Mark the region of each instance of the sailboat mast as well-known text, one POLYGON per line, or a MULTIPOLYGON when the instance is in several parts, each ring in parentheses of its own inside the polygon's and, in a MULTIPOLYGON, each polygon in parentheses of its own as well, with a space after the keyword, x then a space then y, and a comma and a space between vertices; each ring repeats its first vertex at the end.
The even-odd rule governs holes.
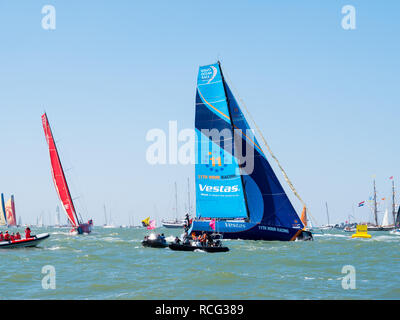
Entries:
POLYGON ((104 210, 105 220, 105 225, 107 225, 107 221, 106 208, 105 203, 103 206, 104 210))
POLYGON ((175 181, 175 200, 176 204, 174 205, 176 205, 175 210, 176 208, 175 212, 176 210, 176 220, 178 220, 178 205, 177 190, 177 184, 175 181))
POLYGON ((188 214, 192 213, 191 212, 190 196, 190 187, 189 178, 187 179, 188 187, 188 214))
POLYGON ((378 222, 377 209, 377 200, 376 187, 375 178, 373 182, 374 188, 374 211, 375 225, 378 226, 378 222))
POLYGON ((392 184, 392 207, 393 221, 395 225, 396 216, 395 205, 395 188, 394 179, 393 177, 392 184))
POLYGON ((330 225, 329 216, 328 205, 326 201, 326 212, 327 214, 328 226, 330 225))
MULTIPOLYGON (((223 74, 221 64, 219 60, 218 63, 220 69, 223 86, 226 99, 228 107, 228 111, 231 125, 233 144, 233 148, 232 153, 235 154, 234 150, 235 146, 234 141, 235 141, 234 132, 233 122, 230 108, 230 104, 225 84, 225 79, 223 74)), ((245 184, 240 170, 240 175, 243 191, 243 195, 244 197, 247 214, 248 219, 250 219, 250 212, 248 207, 247 194, 246 196, 245 184)), ((239 171, 241 168, 240 163, 239 165, 239 171)))

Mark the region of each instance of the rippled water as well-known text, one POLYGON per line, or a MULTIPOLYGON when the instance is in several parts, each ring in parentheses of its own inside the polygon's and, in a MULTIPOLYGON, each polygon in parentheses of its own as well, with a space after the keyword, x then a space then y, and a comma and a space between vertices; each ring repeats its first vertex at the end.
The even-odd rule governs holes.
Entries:
MULTIPOLYGON (((14 249, 0 249, 0 259, 2 266, 0 276, 1 285, 0 298, 5 299, 400 299, 400 236, 384 232, 371 232, 373 239, 350 239, 351 234, 338 231, 316 235, 314 242, 278 242, 225 240, 231 251, 227 253, 177 252, 166 249, 143 248, 140 243, 147 231, 143 229, 105 229, 96 227, 91 235, 75 236, 69 235, 68 230, 51 228, 32 229, 33 233, 49 232, 51 236, 36 248, 14 249), (54 266, 56 273, 56 289, 42 289, 42 268, 45 264, 54 266), (356 269, 356 289, 342 289, 342 267, 350 264, 356 269)), ((156 232, 164 232, 166 236, 179 235, 180 229, 161 229, 156 232)))

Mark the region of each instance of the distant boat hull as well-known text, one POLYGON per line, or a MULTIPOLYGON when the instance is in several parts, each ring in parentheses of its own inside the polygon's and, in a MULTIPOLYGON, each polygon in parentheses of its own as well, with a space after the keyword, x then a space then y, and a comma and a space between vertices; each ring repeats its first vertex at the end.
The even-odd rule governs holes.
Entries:
POLYGON ((391 226, 390 227, 388 226, 389 227, 381 226, 368 226, 368 231, 390 231, 395 229, 395 227, 391 226))
POLYGON ((183 223, 162 223, 163 227, 168 228, 183 228, 185 224, 183 223))
POLYGON ((47 233, 43 233, 45 234, 40 234, 28 239, 23 239, 11 241, 4 241, 0 242, 0 248, 13 248, 30 247, 34 247, 44 240, 51 236, 47 233))
POLYGON ((185 226, 186 222, 185 220, 173 220, 167 221, 169 220, 164 220, 163 222, 162 220, 162 225, 167 228, 183 228, 185 226))
POLYGON ((209 221, 193 221, 189 233, 194 232, 196 235, 200 234, 204 231, 208 233, 218 232, 222 234, 224 239, 260 240, 273 241, 293 241, 297 239, 302 240, 312 240, 312 236, 311 232, 295 228, 280 227, 264 225, 260 223, 256 223, 241 221, 240 222, 227 220, 229 221, 216 221, 214 230, 210 228, 209 221))

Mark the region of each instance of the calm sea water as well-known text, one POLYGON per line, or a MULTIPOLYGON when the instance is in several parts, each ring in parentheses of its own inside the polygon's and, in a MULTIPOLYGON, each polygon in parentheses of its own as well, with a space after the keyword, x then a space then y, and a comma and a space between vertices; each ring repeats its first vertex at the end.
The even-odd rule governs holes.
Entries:
MULTIPOLYGON (((16 249, 1 249, 0 299, 400 299, 400 236, 384 232, 370 232, 374 238, 368 240, 350 239, 351 234, 338 231, 317 235, 313 242, 277 242, 225 240, 231 251, 227 253, 175 252, 168 249, 143 248, 140 243, 147 231, 143 229, 104 229, 97 226, 91 235, 70 236, 67 229, 46 228, 32 229, 33 233, 49 232, 51 236, 36 248, 16 249), (346 265, 354 266, 356 273, 356 289, 342 289, 342 268, 346 265), (46 265, 54 266, 56 273, 56 289, 43 289, 42 284, 42 268, 46 265)), ((159 228, 157 232, 170 236, 180 235, 180 230, 159 228)))

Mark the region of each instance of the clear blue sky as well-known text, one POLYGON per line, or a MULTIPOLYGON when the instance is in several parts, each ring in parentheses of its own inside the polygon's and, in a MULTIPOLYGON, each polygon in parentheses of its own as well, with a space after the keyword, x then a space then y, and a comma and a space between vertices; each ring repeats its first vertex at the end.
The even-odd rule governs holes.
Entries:
MULTIPOLYGON (((0 190, 8 196, 15 194, 17 215, 22 216, 24 222, 33 223, 43 210, 46 222, 59 202, 51 178, 49 158, 40 116, 46 110, 61 152, 64 167, 74 167, 67 173, 78 189, 71 188, 74 196, 83 195, 87 209, 82 213, 94 218, 96 223, 103 224, 103 204, 110 208, 116 224, 126 224, 130 215, 137 221, 156 213, 158 218, 173 216, 174 182, 178 182, 181 213, 186 200, 186 178, 193 180, 194 166, 173 165, 153 166, 146 163, 145 154, 150 143, 145 140, 146 132, 153 128, 167 128, 169 120, 176 120, 180 129, 194 127, 194 100, 198 66, 221 60, 225 72, 257 121, 264 135, 319 224, 326 224, 325 201, 329 204, 332 222, 345 221, 353 205, 370 197, 372 190, 372 174, 376 175, 379 197, 390 197, 390 175, 400 184, 398 126, 400 117, 399 100, 400 3, 396 1, 226 1, 49 1, 1 1, 0 7, 0 133, 2 150, 0 160, 0 190), (41 9, 46 3, 56 7, 56 30, 43 30, 41 9), (343 30, 341 8, 348 3, 356 8, 356 30, 343 30)), ((357 220, 370 218, 369 208, 355 210, 357 220)), ((298 211, 301 206, 283 183, 298 211)), ((283 182, 283 176, 277 171, 278 178, 283 182)))

